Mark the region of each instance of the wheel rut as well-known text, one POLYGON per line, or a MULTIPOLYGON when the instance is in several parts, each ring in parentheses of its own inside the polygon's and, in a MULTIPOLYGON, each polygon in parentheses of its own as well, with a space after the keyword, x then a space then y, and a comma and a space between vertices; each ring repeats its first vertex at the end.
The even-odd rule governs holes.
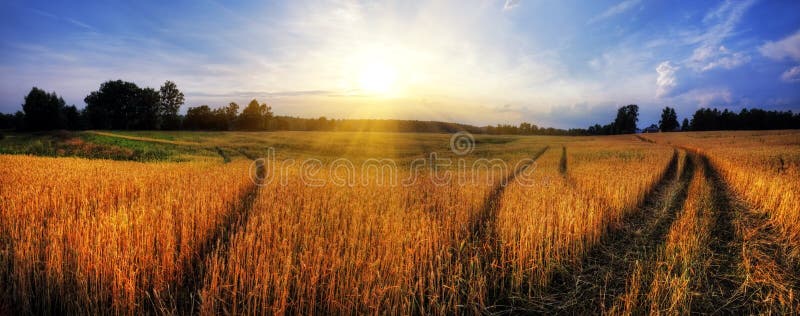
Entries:
POLYGON ((800 292, 799 270, 792 263, 785 249, 781 247, 782 242, 774 228, 768 223, 767 214, 758 213, 735 195, 707 157, 703 156, 701 160, 708 172, 709 182, 712 186, 714 208, 716 212, 714 226, 711 231, 712 240, 709 246, 711 263, 706 282, 702 282, 702 295, 693 301, 692 310, 702 313, 721 313, 746 314, 770 312, 777 314, 800 314, 800 301, 797 296, 800 292))
POLYGON ((265 174, 265 168, 262 160, 254 160, 254 168, 250 170, 255 173, 254 181, 237 203, 232 204, 230 210, 208 239, 202 243, 196 254, 184 268, 185 273, 175 286, 177 296, 172 299, 174 306, 165 306, 154 303, 164 301, 164 298, 152 299, 145 304, 151 306, 151 311, 158 314, 178 314, 185 315, 198 313, 201 303, 199 293, 203 286, 206 259, 212 255, 219 252, 226 253, 230 244, 230 240, 248 221, 251 215, 253 206, 258 196, 265 174))
POLYGON ((619 296, 625 295, 629 280, 628 276, 641 269, 642 263, 651 259, 656 253, 656 249, 663 244, 670 227, 686 197, 689 182, 694 172, 692 164, 687 162, 689 158, 685 156, 682 170, 678 170, 678 154, 676 150, 664 175, 637 210, 624 218, 619 226, 608 231, 600 242, 591 249, 580 263, 566 267, 562 270, 555 272, 548 287, 538 291, 534 297, 530 297, 520 303, 522 309, 532 313, 563 314, 591 314, 601 310, 607 310, 619 296))
POLYGON ((495 233, 493 226, 497 211, 499 210, 500 202, 506 186, 512 182, 518 175, 524 171, 549 149, 548 145, 532 156, 529 162, 519 167, 504 178, 501 182, 494 186, 486 200, 485 200, 481 209, 477 216, 471 220, 471 234, 474 242, 479 242, 488 238, 494 237, 495 233))
POLYGON ((466 253, 458 253, 454 258, 477 260, 479 267, 476 271, 482 271, 487 275, 486 279, 481 280, 480 284, 463 283, 459 291, 460 301, 464 303, 462 307, 462 312, 479 313, 487 313, 487 308, 491 308, 495 302, 502 300, 504 296, 502 279, 497 271, 500 267, 498 263, 499 251, 499 243, 495 226, 497 214, 500 209, 500 203, 506 187, 518 176, 528 168, 549 149, 549 145, 534 154, 526 164, 520 166, 495 185, 484 202, 480 210, 469 222, 470 229, 467 246, 463 248, 466 253), (481 287, 485 289, 485 297, 480 301, 475 301, 474 289, 470 287, 481 287))

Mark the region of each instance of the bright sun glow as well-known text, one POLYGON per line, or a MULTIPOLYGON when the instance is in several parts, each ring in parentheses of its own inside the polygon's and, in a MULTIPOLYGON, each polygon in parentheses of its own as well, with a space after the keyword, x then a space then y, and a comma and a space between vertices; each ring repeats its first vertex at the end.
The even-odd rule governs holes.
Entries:
POLYGON ((394 92, 397 78, 397 72, 392 66, 384 62, 378 61, 373 61, 364 65, 361 71, 359 79, 360 88, 367 93, 379 95, 388 95, 394 92))

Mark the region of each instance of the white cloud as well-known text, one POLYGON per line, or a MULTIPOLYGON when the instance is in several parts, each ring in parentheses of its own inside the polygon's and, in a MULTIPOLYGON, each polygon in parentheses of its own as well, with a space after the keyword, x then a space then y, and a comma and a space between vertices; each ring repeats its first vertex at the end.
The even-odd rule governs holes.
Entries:
POLYGON ((759 48, 759 50, 763 55, 772 59, 779 60, 786 58, 790 58, 794 60, 800 60, 800 29, 797 32, 787 37, 776 42, 771 41, 766 43, 759 48))
MULTIPOLYGON (((770 41, 758 48, 761 54, 769 58, 776 60, 791 59, 796 61, 800 61, 800 29, 793 34, 786 37, 776 42, 770 41)), ((800 66, 795 66, 782 73, 781 78, 783 81, 790 82, 800 82, 800 66)))
POLYGON ((600 14, 593 17, 587 21, 587 24, 592 24, 612 17, 623 13, 635 7, 640 3, 640 0, 625 0, 609 8, 600 14))
POLYGON ((677 66, 673 66, 669 61, 665 61, 660 63, 656 69, 658 76, 656 82, 657 87, 656 92, 656 97, 660 98, 668 95, 677 84, 676 73, 679 68, 677 66))
POLYGON ((781 75, 781 79, 787 82, 800 82, 800 66, 796 66, 786 71, 781 75))
POLYGON ((503 10, 510 10, 520 5, 521 1, 522 0, 506 0, 504 5, 503 10))
POLYGON ((736 26, 747 11, 755 2, 754 0, 742 1, 732 1, 728 0, 718 7, 712 10, 704 17, 703 22, 710 26, 702 33, 689 39, 690 42, 699 44, 688 61, 689 67, 701 72, 717 68, 731 69, 739 66, 751 60, 746 54, 729 50, 722 45, 722 42, 733 34, 736 26))
POLYGON ((699 60, 707 60, 704 65, 700 65, 699 71, 707 71, 715 68, 732 69, 750 61, 750 57, 744 53, 738 52, 731 52, 723 46, 721 46, 715 51, 709 52, 705 50, 701 53, 708 56, 712 56, 715 58, 705 57, 699 60))
POLYGON ((733 100, 732 94, 729 89, 725 88, 716 89, 714 88, 709 88, 705 89, 695 89, 687 92, 679 96, 682 98, 696 104, 700 107, 718 106, 729 105, 733 100))

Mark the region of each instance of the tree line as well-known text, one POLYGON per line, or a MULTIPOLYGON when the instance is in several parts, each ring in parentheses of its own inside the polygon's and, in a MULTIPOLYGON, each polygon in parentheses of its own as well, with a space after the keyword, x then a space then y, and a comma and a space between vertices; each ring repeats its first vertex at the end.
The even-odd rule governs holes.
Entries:
POLYGON ((524 122, 517 126, 508 124, 499 124, 495 126, 488 126, 483 129, 486 134, 501 135, 535 135, 558 136, 577 136, 586 135, 586 131, 583 129, 559 129, 551 127, 540 127, 535 124, 524 122))
POLYGON ((25 131, 103 129, 128 130, 249 130, 346 131, 361 132, 366 131, 451 133, 458 131, 468 131, 474 133, 482 133, 481 128, 464 124, 430 121, 403 120, 355 119, 301 118, 274 115, 271 107, 254 99, 243 108, 234 102, 218 108, 203 105, 188 108, 185 115, 179 115, 180 108, 184 103, 184 95, 173 82, 167 81, 157 90, 148 87, 142 88, 131 82, 116 80, 102 83, 97 91, 93 91, 84 100, 87 106, 80 111, 73 105, 67 106, 64 100, 55 93, 33 87, 24 100, 21 111, 11 114, 0 114, 0 129, 14 129, 25 131))
POLYGON ((91 92, 84 100, 86 107, 79 111, 75 105, 67 106, 64 100, 54 92, 47 92, 34 86, 25 97, 21 110, 14 114, 0 114, 0 129, 14 128, 25 131, 37 131, 62 129, 73 130, 91 129, 138 130, 175 130, 179 129, 202 130, 264 130, 270 128, 273 115, 269 106, 254 100, 238 114, 239 107, 235 102, 218 109, 212 109, 207 105, 189 108, 185 116, 179 114, 180 107, 184 104, 184 95, 174 82, 167 81, 157 90, 149 87, 141 88, 134 83, 120 80, 103 82, 97 91, 91 92))
POLYGON ((636 125, 638 121, 638 105, 631 104, 622 107, 618 109, 617 116, 613 122, 604 125, 596 124, 586 129, 578 128, 565 130, 550 127, 546 128, 541 128, 534 124, 524 122, 517 126, 505 124, 485 127, 485 133, 490 134, 532 135, 569 136, 598 135, 606 135, 632 133, 636 132, 637 128, 636 125))
MULTIPOLYGON (((721 111, 715 108, 700 108, 692 115, 691 119, 685 118, 679 123, 677 114, 674 108, 667 106, 662 110, 661 117, 657 125, 653 123, 650 127, 661 132, 693 131, 730 130, 763 130, 786 129, 800 129, 800 113, 796 114, 790 111, 768 111, 760 109, 743 109, 738 113, 725 109, 721 111)), ((501 124, 484 128, 484 132, 490 134, 535 135, 554 135, 567 136, 628 134, 640 131, 637 125, 639 118, 639 105, 631 104, 619 108, 616 117, 612 122, 605 124, 595 124, 585 129, 568 129, 542 128, 530 123, 522 123, 518 125, 501 124)))
POLYGON ((794 114, 790 111, 767 111, 760 109, 743 109, 738 113, 726 109, 722 111, 715 109, 703 108, 697 110, 688 124, 688 130, 697 131, 728 130, 761 130, 784 129, 800 129, 800 113, 794 114))
MULTIPOLYGON (((116 80, 102 83, 97 91, 92 91, 84 100, 87 106, 80 110, 74 105, 67 105, 62 97, 35 87, 25 96, 21 111, 11 114, 0 114, 0 129, 15 129, 24 131, 101 129, 133 130, 253 130, 336 131, 366 131, 452 133, 460 130, 475 133, 523 135, 562 135, 566 136, 627 134, 637 132, 639 106, 632 104, 620 107, 613 121, 604 125, 595 124, 585 129, 579 128, 567 130, 540 126, 525 122, 518 125, 502 124, 494 126, 478 127, 472 125, 431 121, 403 120, 375 120, 311 118, 300 118, 274 115, 271 107, 254 99, 240 111, 240 106, 234 102, 216 109, 206 105, 188 108, 185 116, 178 113, 184 102, 184 95, 174 82, 166 81, 158 90, 148 87, 142 88, 131 82, 116 80)), ((767 111, 759 109, 742 109, 739 113, 713 108, 701 108, 680 124, 675 109, 671 107, 664 107, 658 125, 652 124, 652 128, 662 132, 677 131, 796 129, 800 129, 800 114, 795 114, 790 111, 767 111)))

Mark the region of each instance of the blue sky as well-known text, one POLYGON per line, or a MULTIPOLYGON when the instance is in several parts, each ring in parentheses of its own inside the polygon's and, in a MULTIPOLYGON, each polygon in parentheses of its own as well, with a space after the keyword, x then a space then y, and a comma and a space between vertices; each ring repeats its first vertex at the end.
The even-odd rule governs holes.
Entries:
POLYGON ((543 126, 580 127, 611 121, 618 106, 633 103, 640 105, 640 126, 657 122, 661 107, 675 106, 681 119, 703 106, 731 108, 753 107, 799 111, 800 101, 800 1, 650 1, 646 0, 602 1, 533 1, 521 0, 428 2, 286 1, 194 1, 4 1, 0 5, 0 113, 18 111, 25 95, 33 85, 63 95, 68 103, 83 107, 83 98, 106 80, 121 79, 156 88, 166 80, 174 80, 186 95, 187 107, 208 104, 215 108, 233 101, 244 103, 253 98, 269 103, 277 114, 311 117, 405 118, 456 121, 481 125, 529 121, 543 126))

